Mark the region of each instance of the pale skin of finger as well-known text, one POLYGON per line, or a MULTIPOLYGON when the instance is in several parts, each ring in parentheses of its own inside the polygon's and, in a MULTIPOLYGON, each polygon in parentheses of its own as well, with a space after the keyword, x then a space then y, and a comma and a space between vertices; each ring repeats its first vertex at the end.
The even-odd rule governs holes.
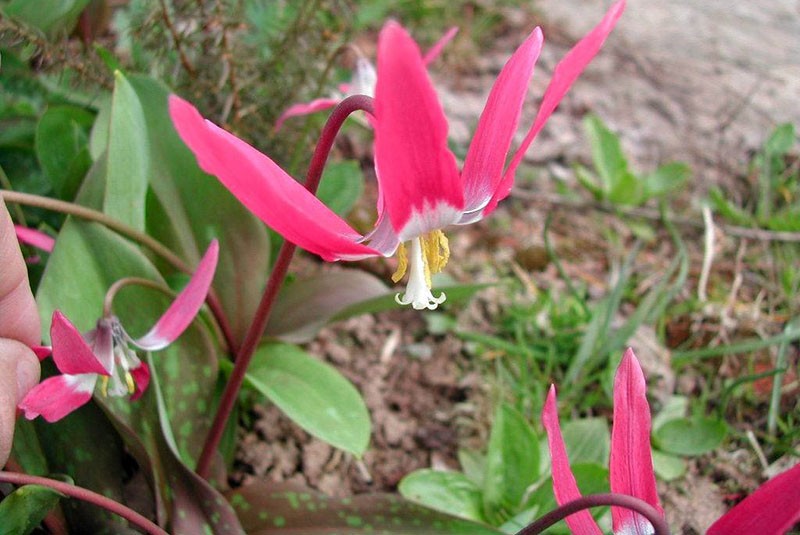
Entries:
POLYGON ((40 338, 40 322, 36 306, 29 284, 26 267, 18 244, 11 220, 4 202, 0 202, 0 467, 6 463, 13 439, 17 403, 39 380, 40 369, 38 360, 28 346, 39 344, 40 338))

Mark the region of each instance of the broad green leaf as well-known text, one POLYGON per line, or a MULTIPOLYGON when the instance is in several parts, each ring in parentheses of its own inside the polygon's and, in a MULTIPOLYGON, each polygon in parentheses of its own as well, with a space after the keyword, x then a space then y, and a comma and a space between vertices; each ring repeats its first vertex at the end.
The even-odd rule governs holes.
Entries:
POLYGON ((687 396, 671 395, 668 399, 658 414, 653 417, 652 422, 652 428, 654 434, 666 423, 671 420, 682 418, 687 414, 689 407, 689 400, 687 396))
POLYGON ((631 174, 628 170, 628 164, 621 147, 619 137, 606 127, 600 118, 590 114, 584 120, 584 125, 591 144, 594 166, 602 182, 602 190, 608 194, 621 188, 620 184, 624 181, 629 183, 631 174))
POLYGON ((211 240, 217 237, 220 245, 220 254, 214 284, 236 340, 241 342, 255 312, 268 275, 270 258, 270 242, 265 226, 239 203, 218 180, 201 171, 194 156, 179 138, 172 125, 167 106, 169 91, 161 82, 145 76, 130 76, 129 82, 143 106, 148 144, 149 171, 151 192, 147 199, 147 232, 169 247, 192 265, 197 262, 211 240))
POLYGON ((641 179, 627 170, 624 170, 619 172, 608 194, 608 200, 614 204, 623 205, 636 205, 641 204, 644 200, 644 186, 641 179))
POLYGON ((396 495, 372 493, 349 498, 333 498, 313 490, 296 486, 263 481, 228 492, 226 496, 238 515, 243 527, 248 535, 288 535, 292 534, 321 535, 495 535, 502 533, 491 527, 445 514, 408 501, 396 495))
POLYGON ((18 418, 14 430, 14 438, 11 455, 21 467, 25 473, 38 476, 44 476, 50 472, 43 449, 36 431, 34 422, 23 418, 18 418))
POLYGON ((52 106, 44 113, 38 123, 35 137, 37 157, 57 196, 64 200, 72 200, 91 163, 88 151, 88 130, 94 121, 94 115, 81 108, 70 106, 52 106))
POLYGON ((388 292, 386 285, 374 276, 361 270, 349 269, 328 270, 308 279, 296 280, 288 284, 281 290, 268 324, 265 333, 287 342, 300 343, 308 341, 314 337, 319 330, 334 317, 351 307, 380 296, 385 296, 388 292))
POLYGON ((562 432, 571 464, 586 463, 607 466, 610 452, 610 436, 607 423, 604 418, 587 418, 576 420, 570 420, 562 424, 562 432))
POLYGON ((505 520, 518 511, 527 488, 538 479, 540 466, 539 455, 539 443, 535 433, 530 425, 520 413, 510 405, 504 404, 496 410, 488 444, 483 489, 483 508, 485 517, 492 523, 498 523, 505 520))
POLYGON ((311 434, 358 457, 362 456, 368 446, 370 433, 370 421, 368 412, 363 400, 354 386, 333 367, 309 355, 298 347, 287 344, 267 344, 256 351, 247 373, 247 382, 276 405, 295 422, 311 434))
POLYGON ((686 472, 686 461, 679 457, 656 450, 652 450, 652 455, 654 470, 657 476, 664 481, 671 481, 683 476, 686 472))
POLYGON ((81 12, 90 0, 13 0, 1 10, 9 16, 36 28, 52 37, 65 36, 73 30, 81 12))
POLYGON ((685 418, 679 418, 668 421, 661 425, 655 434, 655 439, 662 450, 668 453, 690 456, 699 455, 713 450, 719 446, 727 435, 728 428, 725 422, 716 418, 700 416, 685 418))
POLYGON ((346 216, 363 193, 364 187, 364 176, 357 161, 344 161, 328 163, 325 168, 322 179, 316 195, 333 211, 341 216, 346 216))
POLYGON ((33 531, 58 502, 63 495, 47 487, 38 485, 26 485, 17 489, 0 502, 0 518, 2 522, 0 526, 0 535, 27 535, 33 531))
POLYGON ((398 490, 404 498, 428 507, 460 517, 480 522, 485 522, 482 512, 482 502, 480 489, 462 473, 423 469, 414 471, 403 478, 398 486, 398 490))
POLYGON ((659 167, 653 172, 646 176, 642 179, 645 200, 652 198, 660 198, 682 189, 688 181, 691 176, 691 169, 686 163, 680 162, 672 162, 659 167))
POLYGON ((479 487, 483 487, 484 482, 485 464, 485 456, 476 450, 460 448, 457 453, 459 463, 463 472, 473 483, 479 487))
POLYGON ((789 152, 796 143, 796 137, 795 128, 792 123, 784 123, 776 127, 771 134, 764 146, 764 152, 772 156, 780 156, 789 152))
POLYGON ((115 75, 115 86, 111 106, 107 156, 107 169, 103 212, 138 230, 145 230, 145 200, 148 186, 149 154, 148 140, 146 134, 144 112, 141 104, 133 88, 126 77, 118 71, 115 75))

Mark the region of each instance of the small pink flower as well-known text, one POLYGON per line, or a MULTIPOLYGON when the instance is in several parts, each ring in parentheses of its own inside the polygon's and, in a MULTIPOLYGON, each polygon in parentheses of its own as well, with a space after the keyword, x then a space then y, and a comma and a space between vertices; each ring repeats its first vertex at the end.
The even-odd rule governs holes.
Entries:
POLYGON ((142 338, 132 339, 115 316, 101 318, 94 329, 82 336, 75 326, 58 310, 54 311, 51 325, 52 357, 61 375, 48 378, 29 391, 19 404, 28 420, 40 415, 50 422, 57 421, 86 403, 90 400, 99 380, 102 394, 117 397, 128 395, 134 400, 140 397, 149 384, 149 367, 137 357, 130 345, 149 351, 162 349, 177 339, 190 324, 203 304, 213 279, 218 257, 218 243, 213 240, 190 281, 152 328, 142 338))
POLYGON ((33 246, 46 252, 51 253, 54 247, 55 240, 50 236, 40 231, 30 228, 18 225, 14 225, 14 229, 18 240, 22 243, 33 246))
POLYGON ((598 51, 624 9, 625 0, 616 2, 598 25, 572 49, 557 66, 531 128, 506 167, 506 161, 543 38, 537 27, 507 61, 491 90, 461 171, 447 143, 448 124, 431 82, 418 46, 398 23, 388 22, 379 37, 377 78, 374 107, 375 163, 379 186, 378 219, 373 230, 363 237, 263 153, 204 119, 191 104, 175 96, 170 96, 170 115, 180 136, 194 153, 202 170, 216 176, 246 207, 286 239, 328 261, 355 260, 377 255, 390 256, 398 252, 399 267, 392 279, 396 282, 409 272, 407 289, 395 299, 416 309, 435 309, 446 297, 432 295, 430 276, 442 270, 449 259, 448 241, 441 229, 451 225, 470 224, 489 214, 511 190, 516 170, 529 146, 576 78, 598 51))
MULTIPOLYGON (((340 84, 337 91, 330 97, 316 99, 307 103, 297 103, 292 105, 280 115, 275 125, 275 131, 279 130, 288 118, 306 115, 334 107, 347 97, 353 95, 363 95, 374 97, 377 76, 374 66, 368 59, 359 55, 350 82, 340 84)), ((452 27, 431 48, 424 57, 424 61, 427 66, 434 61, 440 54, 445 45, 451 41, 458 31, 458 27, 452 27)))

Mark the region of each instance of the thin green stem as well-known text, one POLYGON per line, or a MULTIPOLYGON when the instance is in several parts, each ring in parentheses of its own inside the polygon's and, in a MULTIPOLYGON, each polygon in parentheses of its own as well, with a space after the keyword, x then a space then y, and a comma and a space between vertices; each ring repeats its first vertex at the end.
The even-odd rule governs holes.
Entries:
MULTIPOLYGON (((52 199, 47 197, 1 189, 0 194, 6 203, 10 202, 29 206, 33 206, 74 216, 83 219, 99 223, 127 238, 149 249, 166 261, 176 269, 190 275, 193 271, 183 260, 161 243, 150 236, 131 227, 101 212, 73 203, 52 199)), ((236 346, 230 325, 218 298, 212 289, 209 293, 206 300, 209 307, 220 328, 227 346, 233 350, 236 346)))
MULTIPOLYGON (((232 372, 229 377, 213 422, 197 464, 196 473, 204 478, 208 479, 213 459, 244 380, 247 369, 268 322, 275 300, 287 274, 296 246, 288 241, 284 241, 251 324, 239 349, 232 372)), ((305 187, 314 195, 322 176, 323 170, 337 133, 348 116, 355 111, 362 110, 372 113, 374 103, 370 97, 359 95, 346 98, 334 109, 324 127, 307 172, 305 187)))
POLYGON ((20 473, 0 471, 0 482, 10 483, 16 485, 39 485, 47 487, 67 496, 82 500, 107 510, 127 520, 151 535, 168 535, 168 533, 150 520, 124 505, 88 489, 53 479, 20 473))

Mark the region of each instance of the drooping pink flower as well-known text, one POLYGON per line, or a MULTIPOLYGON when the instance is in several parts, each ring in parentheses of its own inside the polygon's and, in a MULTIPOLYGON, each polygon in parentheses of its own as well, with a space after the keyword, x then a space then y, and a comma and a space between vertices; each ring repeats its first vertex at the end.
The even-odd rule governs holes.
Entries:
POLYGON ((214 276, 218 257, 218 243, 213 240, 189 282, 151 329, 142 338, 134 339, 128 335, 117 318, 113 316, 101 318, 94 329, 84 335, 58 310, 54 311, 50 330, 53 361, 62 374, 48 378, 29 391, 19 404, 28 420, 40 415, 50 422, 59 420, 90 400, 99 381, 102 395, 117 396, 130 395, 133 400, 139 398, 149 384, 150 373, 147 365, 138 358, 130 345, 149 351, 161 350, 178 338, 189 325, 202 307, 214 276))
POLYGON ((492 88, 461 171, 447 144, 448 124, 425 67, 425 62, 416 43, 398 23, 388 22, 381 31, 378 48, 378 64, 374 106, 375 162, 379 185, 378 219, 372 232, 363 237, 265 155, 201 117, 191 104, 175 96, 170 97, 170 115, 179 134, 195 155, 201 168, 218 178, 246 207, 288 240, 328 261, 361 259, 369 256, 398 254, 399 266, 393 278, 396 283, 409 271, 408 288, 396 301, 421 309, 434 309, 446 299, 443 293, 437 298, 432 294, 430 276, 443 269, 449 258, 448 243, 442 229, 450 225, 471 223, 489 214, 511 190, 516 170, 526 150, 574 81, 600 48, 624 9, 625 0, 616 2, 600 23, 567 54, 556 68, 531 128, 506 167, 505 163, 518 124, 523 102, 543 40, 540 29, 535 29, 509 59, 492 88), (410 241, 410 252, 404 245, 410 241))
POLYGON ((53 249, 55 241, 52 237, 38 230, 18 225, 14 225, 15 234, 20 242, 33 246, 46 252, 51 253, 53 249))
MULTIPOLYGON (((640 366, 632 350, 628 348, 619 366, 614 383, 614 403, 610 467, 610 484, 612 492, 636 497, 646 502, 663 514, 657 493, 651 453, 650 438, 651 418, 646 396, 645 379, 640 366)), ((725 514, 709 528, 706 535, 782 535, 800 519, 800 464, 765 483, 754 493, 725 514)), ((558 419, 555 388, 551 387, 542 414, 542 421, 547 433, 551 459, 554 494, 560 506, 581 497, 570 466, 558 419)), ((648 535, 653 533, 652 525, 640 515, 622 507, 611 507, 614 535, 648 535)), ((583 510, 565 518, 571 532, 576 535, 600 535, 602 532, 588 511, 583 510)))
MULTIPOLYGON (((377 76, 374 65, 366 58, 359 54, 350 82, 339 84, 338 89, 331 97, 319 98, 306 103, 297 103, 292 105, 281 114, 275 124, 275 131, 279 130, 288 118, 306 115, 332 108, 338 104, 345 98, 352 95, 363 95, 374 97, 377 76)), ((458 31, 458 27, 452 27, 434 44, 424 57, 424 62, 427 66, 438 57, 446 44, 451 41, 458 31)))

